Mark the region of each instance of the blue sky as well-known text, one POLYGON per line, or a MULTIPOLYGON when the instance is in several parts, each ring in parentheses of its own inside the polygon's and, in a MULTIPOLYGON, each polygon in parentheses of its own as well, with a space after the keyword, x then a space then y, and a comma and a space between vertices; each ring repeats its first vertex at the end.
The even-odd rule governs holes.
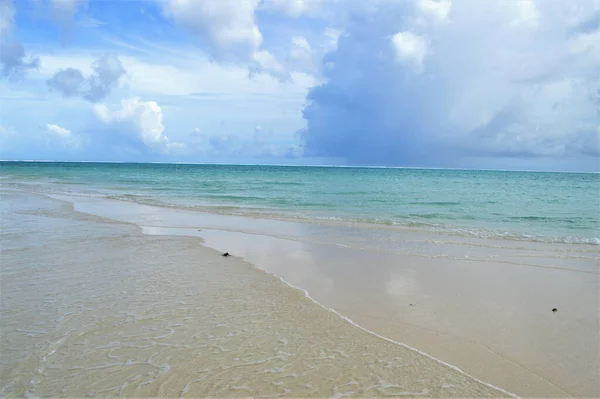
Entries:
POLYGON ((511 1, 409 0, 140 0, 136 1, 0 0, 0 159, 313 164, 331 164, 600 171, 600 0, 519 0, 511 1))

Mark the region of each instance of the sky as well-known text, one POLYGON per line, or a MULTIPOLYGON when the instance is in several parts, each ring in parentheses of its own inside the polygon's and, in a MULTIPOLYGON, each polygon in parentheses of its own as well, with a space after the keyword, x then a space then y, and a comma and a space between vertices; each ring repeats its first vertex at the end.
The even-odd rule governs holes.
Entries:
POLYGON ((0 0, 0 160, 29 160, 361 165, 534 170, 600 171, 600 0, 116 0, 0 0))

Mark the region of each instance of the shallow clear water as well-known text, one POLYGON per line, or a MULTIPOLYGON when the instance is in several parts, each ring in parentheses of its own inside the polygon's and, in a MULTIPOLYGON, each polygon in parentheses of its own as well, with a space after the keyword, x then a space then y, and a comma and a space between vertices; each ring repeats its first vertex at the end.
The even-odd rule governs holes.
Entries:
POLYGON ((45 163, 1 162, 2 184, 37 191, 106 197, 155 205, 191 208, 210 212, 290 219, 324 220, 330 222, 358 222, 438 230, 463 235, 554 242, 599 243, 600 174, 418 169, 220 165, 68 163, 45 163))
POLYGON ((73 211, 69 204, 42 196, 7 190, 0 201, 2 266, 0 270, 0 354, 0 397, 325 397, 362 396, 491 397, 510 396, 506 392, 477 380, 450 366, 405 346, 378 337, 349 323, 270 274, 260 272, 238 258, 223 258, 193 238, 143 235, 137 227, 73 211))

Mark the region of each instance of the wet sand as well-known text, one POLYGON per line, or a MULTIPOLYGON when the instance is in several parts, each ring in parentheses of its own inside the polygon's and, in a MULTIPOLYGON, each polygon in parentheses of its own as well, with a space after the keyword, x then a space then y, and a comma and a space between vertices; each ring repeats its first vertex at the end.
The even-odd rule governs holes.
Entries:
POLYGON ((146 234, 200 236, 208 247, 232 253, 308 292, 318 302, 337 311, 367 329, 394 340, 402 342, 459 367, 474 376, 522 396, 535 397, 600 397, 599 378, 599 251, 597 246, 492 240, 428 234, 416 231, 375 230, 361 226, 339 226, 295 223, 199 213, 106 200, 71 198, 78 210, 139 224, 146 234))
POLYGON ((143 234, 138 226, 74 211, 70 204, 34 194, 2 190, 1 302, 2 320, 0 339, 1 396, 82 396, 240 397, 411 396, 442 397, 505 396, 509 394, 415 350, 376 336, 317 304, 305 294, 237 257, 224 258, 214 250, 203 246, 200 238, 143 234))
POLYGON ((307 289, 319 302, 335 309, 360 325, 385 336, 420 349, 459 367, 478 377, 523 396, 598 396, 598 275, 590 273, 585 261, 577 271, 491 262, 406 256, 319 245, 237 233, 206 231, 200 233, 211 247, 232 250, 293 284, 307 289))

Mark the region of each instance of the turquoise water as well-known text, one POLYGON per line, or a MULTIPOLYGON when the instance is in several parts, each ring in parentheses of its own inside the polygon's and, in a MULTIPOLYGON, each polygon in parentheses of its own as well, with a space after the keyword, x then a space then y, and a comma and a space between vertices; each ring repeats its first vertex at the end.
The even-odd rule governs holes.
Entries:
POLYGON ((379 168, 214 165, 2 162, 0 172, 2 185, 34 191, 89 196, 97 196, 161 206, 170 206, 209 212, 289 219, 302 219, 334 223, 362 223, 439 231, 444 233, 509 239, 600 244, 600 174, 379 168))

